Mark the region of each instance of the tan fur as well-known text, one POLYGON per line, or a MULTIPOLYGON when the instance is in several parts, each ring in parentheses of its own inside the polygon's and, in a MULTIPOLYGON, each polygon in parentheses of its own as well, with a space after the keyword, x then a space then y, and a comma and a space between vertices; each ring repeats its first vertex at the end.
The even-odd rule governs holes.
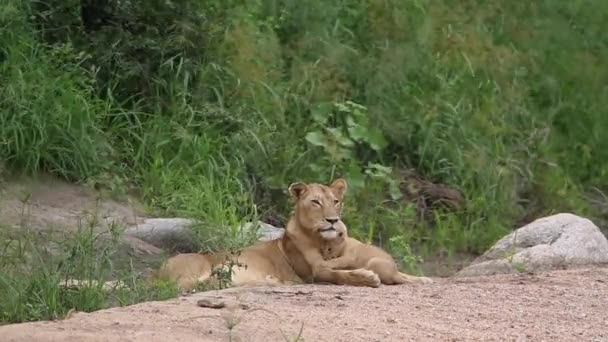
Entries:
POLYGON ((327 246, 320 251, 325 260, 320 267, 335 269, 354 269, 363 268, 372 271, 379 276, 381 283, 387 285, 392 285, 408 283, 432 283, 432 279, 425 277, 419 277, 400 272, 392 256, 379 247, 370 244, 366 244, 348 236, 346 230, 338 238, 334 240, 332 245, 327 246))
MULTIPOLYGON (((233 267, 232 286, 258 286, 267 285, 272 286, 294 284, 300 284, 304 281, 297 275, 283 251, 283 239, 263 242, 244 248, 239 256, 232 256, 226 253, 210 254, 187 253, 175 255, 167 260, 161 267, 156 277, 176 280, 180 289, 188 291, 193 289, 197 283, 205 281, 210 278, 213 268, 217 267, 230 258, 243 266, 236 265, 233 267)), ((296 255, 291 257, 296 261, 298 256, 296 255)))
MULTIPOLYGON (((357 241, 346 236, 346 227, 340 218, 342 207, 342 200, 348 184, 342 179, 338 179, 330 185, 295 183, 289 187, 290 194, 296 201, 294 213, 290 219, 283 237, 272 241, 263 242, 244 248, 238 256, 232 256, 227 253, 207 254, 206 255, 194 253, 179 254, 168 259, 154 277, 174 279, 182 290, 191 290, 197 283, 208 280, 214 267, 218 267, 229 258, 243 265, 233 267, 232 286, 282 285, 321 282, 344 285, 378 287, 385 274, 394 274, 396 266, 379 252, 371 253, 369 248, 360 248, 357 241), (336 259, 327 263, 322 254, 323 251, 333 253, 336 259), (371 258, 352 258, 357 253, 361 253, 371 258)), ((401 274, 408 280, 416 277, 401 274)))
POLYGON ((341 220, 342 201, 347 189, 347 182, 342 179, 338 179, 329 187, 317 184, 294 183, 290 188, 290 193, 296 200, 296 208, 301 211, 305 208, 310 207, 309 212, 305 219, 298 220, 298 214, 288 224, 287 230, 311 267, 315 281, 323 281, 333 283, 344 283, 352 285, 377 286, 381 283, 389 285, 418 282, 423 283, 431 283, 431 279, 424 277, 418 277, 400 272, 393 258, 381 248, 361 242, 348 236, 347 228, 341 220), (349 279, 345 282, 341 282, 338 270, 354 270, 360 273, 364 270, 372 271, 375 277, 364 279, 349 279), (335 230, 335 237, 324 239, 320 231, 332 226, 335 230), (333 224, 329 221, 337 220, 333 224), (318 204, 312 201, 317 200, 318 204))
POLYGON ((295 213, 288 222, 285 235, 292 240, 311 271, 306 275, 311 275, 314 282, 323 282, 341 285, 379 287, 380 279, 375 273, 361 268, 350 270, 336 270, 324 266, 324 261, 321 251, 331 247, 340 233, 347 230, 341 219, 342 201, 347 186, 345 180, 337 179, 330 186, 314 183, 310 184, 300 183, 294 183, 288 189, 295 202, 295 213))

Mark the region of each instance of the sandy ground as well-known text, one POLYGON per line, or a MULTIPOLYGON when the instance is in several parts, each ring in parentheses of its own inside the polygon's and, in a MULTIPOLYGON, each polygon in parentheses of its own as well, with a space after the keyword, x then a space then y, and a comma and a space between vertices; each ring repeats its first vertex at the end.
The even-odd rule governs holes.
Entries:
POLYGON ((2 326, 0 330, 1 341, 252 341, 295 341, 302 327, 300 340, 313 341, 608 341, 608 268, 591 268, 546 273, 453 279, 438 279, 431 285, 382 286, 376 289, 329 285, 310 285, 290 287, 232 289, 195 294, 168 301, 143 303, 127 307, 104 310, 92 313, 77 313, 68 319, 56 322, 39 322, 2 326), (217 309, 198 307, 197 302, 202 299, 215 303, 225 302, 226 307, 217 309))

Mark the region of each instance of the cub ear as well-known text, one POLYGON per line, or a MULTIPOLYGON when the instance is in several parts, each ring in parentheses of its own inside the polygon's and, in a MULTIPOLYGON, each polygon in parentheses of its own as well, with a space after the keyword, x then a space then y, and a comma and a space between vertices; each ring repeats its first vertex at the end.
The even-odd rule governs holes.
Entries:
POLYGON ((346 180, 342 178, 337 178, 339 179, 334 180, 330 186, 330 187, 334 193, 338 198, 342 199, 347 190, 347 184, 346 180))
POLYGON ((297 182, 291 184, 288 189, 289 192, 292 197, 297 200, 306 192, 308 187, 305 183, 301 182, 297 182))

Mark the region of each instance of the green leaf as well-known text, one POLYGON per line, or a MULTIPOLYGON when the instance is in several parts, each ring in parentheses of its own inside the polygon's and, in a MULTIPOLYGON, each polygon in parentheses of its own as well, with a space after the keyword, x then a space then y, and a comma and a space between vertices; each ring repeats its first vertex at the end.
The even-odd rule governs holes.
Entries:
POLYGON ((315 106, 315 107, 311 109, 311 114, 314 121, 320 124, 324 125, 327 121, 332 111, 333 107, 331 103, 323 102, 325 103, 320 103, 315 106))
POLYGON ((354 146, 354 142, 342 133, 339 129, 335 128, 328 128, 327 130, 332 136, 335 141, 339 144, 346 147, 350 147, 354 146))
POLYGON ((392 173, 392 169, 390 166, 386 166, 376 163, 371 163, 367 165, 369 166, 367 167, 377 170, 377 171, 387 175, 392 173))
POLYGON ((367 106, 366 108, 365 106, 349 100, 345 102, 345 103, 350 106, 356 110, 365 111, 367 110, 367 106))
POLYGON ((355 125, 348 127, 348 131, 350 136, 353 140, 360 141, 367 141, 368 134, 368 130, 363 126, 354 124, 355 125))
POLYGON ((360 167, 355 163, 351 163, 348 168, 346 172, 346 177, 349 184, 349 188, 351 188, 355 191, 361 189, 365 186, 365 175, 361 171, 360 167))
POLYGON ((403 194, 400 189, 397 183, 397 182, 392 179, 389 182, 389 192, 392 200, 396 201, 397 200, 401 199, 403 196, 403 194))
POLYGON ((352 127, 357 125, 357 124, 354 120, 352 116, 348 115, 347 117, 346 115, 346 122, 348 127, 352 127))
POLYGON ((350 110, 347 106, 342 103, 336 103, 334 104, 338 111, 345 112, 350 112, 350 110))
POLYGON ((367 135, 367 142, 369 143, 370 147, 376 151, 379 151, 385 148, 388 144, 388 143, 384 137, 384 136, 380 130, 376 128, 373 128, 368 130, 367 135))
POLYGON ((312 163, 308 166, 312 173, 316 175, 320 175, 323 174, 323 173, 326 168, 326 166, 324 165, 313 163, 312 163))
POLYGON ((312 131, 314 132, 309 132, 305 137, 306 141, 315 146, 320 146, 322 147, 326 145, 326 138, 322 133, 317 131, 312 131))
POLYGON ((339 145, 335 144, 331 144, 326 148, 327 154, 328 152, 333 162, 341 162, 344 160, 352 159, 352 154, 350 150, 342 147, 339 145))

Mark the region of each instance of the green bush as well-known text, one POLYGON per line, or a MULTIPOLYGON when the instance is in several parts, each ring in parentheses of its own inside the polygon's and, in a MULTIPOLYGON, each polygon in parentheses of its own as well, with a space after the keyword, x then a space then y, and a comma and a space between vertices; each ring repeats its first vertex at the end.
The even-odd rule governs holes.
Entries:
POLYGON ((222 232, 222 228, 256 217, 282 221, 289 212, 284 189, 295 180, 327 182, 336 176, 347 176, 352 188, 346 220, 355 236, 380 242, 402 236, 424 254, 442 251, 479 253, 512 227, 541 215, 567 210, 599 218, 601 213, 584 198, 591 189, 606 190, 608 147, 602 133, 608 125, 605 83, 608 71, 602 63, 608 56, 606 33, 608 5, 602 1, 558 3, 544 0, 523 3, 462 0, 412 1, 269 1, 45 1, 27 7, 17 0, 3 0, 0 12, 0 34, 1 156, 12 170, 49 171, 75 179, 89 178, 105 184, 122 179, 143 190, 143 197, 153 208, 204 219, 201 236, 205 241, 222 232), (398 192, 400 171, 412 168, 425 179, 457 189, 465 196, 466 206, 454 211, 428 206, 425 221, 410 213, 411 204, 398 192))

